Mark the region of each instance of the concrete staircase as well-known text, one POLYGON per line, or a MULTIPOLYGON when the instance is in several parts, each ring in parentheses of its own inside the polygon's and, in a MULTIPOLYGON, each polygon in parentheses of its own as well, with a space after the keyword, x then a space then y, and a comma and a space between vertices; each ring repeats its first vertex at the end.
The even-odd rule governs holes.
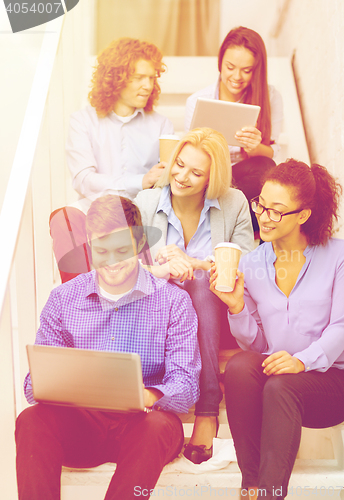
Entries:
MULTIPOLYGON (((308 497, 315 500, 319 498, 324 499, 344 498, 344 424, 332 428, 319 430, 303 429, 300 449, 291 478, 288 499, 308 497)), ((213 83, 217 77, 217 59, 213 57, 166 57, 164 60, 169 70, 161 77, 162 92, 157 111, 171 119, 178 135, 182 136, 184 128, 184 112, 186 98, 194 92, 213 83)), ((199 475, 186 473, 170 473, 163 471, 156 486, 152 498, 161 498, 166 497, 177 498, 186 497, 207 499, 220 498, 230 498, 234 500, 240 498, 241 475, 237 463, 233 462, 223 469, 218 471, 199 475)), ((309 157, 291 64, 289 58, 268 58, 269 81, 282 93, 284 105, 284 124, 280 139, 281 149, 276 161, 281 162, 290 157, 309 163, 309 157)), ((104 498, 107 487, 115 468, 115 464, 105 464, 93 469, 64 469, 62 475, 62 500, 100 500, 104 498)), ((220 424, 219 437, 225 439, 231 438, 223 402, 219 418, 220 424)), ((192 411, 182 417, 186 438, 191 435, 194 417, 192 411)), ((137 491, 138 498, 148 498, 148 492, 137 491)), ((96 62, 92 59, 87 80, 88 85, 91 73, 91 67, 96 62)), ((227 352, 223 357, 222 365, 228 357, 227 352)))
MULTIPOLYGON (((305 455, 306 451, 311 449, 311 454, 315 452, 316 442, 321 436, 320 450, 323 457, 324 447, 328 449, 330 458, 297 458, 290 481, 288 499, 299 498, 344 499, 344 424, 324 430, 304 429, 302 437, 299 455, 305 455)), ((162 472, 152 497, 162 498, 166 497, 177 498, 183 497, 209 499, 221 497, 235 500, 240 498, 241 473, 236 462, 232 462, 226 468, 213 472, 199 474, 162 472)), ((64 469, 62 476, 62 500, 102 500, 117 465, 108 463, 92 469, 64 469)), ((220 412, 220 427, 219 436, 225 438, 229 437, 229 430, 224 409, 223 407, 220 412)), ((138 497, 148 498, 144 491, 137 490, 138 497)), ((190 423, 184 423, 185 434, 190 432, 190 423)))

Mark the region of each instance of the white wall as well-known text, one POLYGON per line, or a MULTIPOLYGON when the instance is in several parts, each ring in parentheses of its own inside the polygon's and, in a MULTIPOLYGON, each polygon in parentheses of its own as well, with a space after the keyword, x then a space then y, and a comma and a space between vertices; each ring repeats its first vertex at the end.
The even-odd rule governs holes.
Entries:
MULTIPOLYGON (((344 0, 290 0, 279 35, 276 40, 276 49, 280 55, 288 55, 293 50, 295 51, 294 68, 310 153, 311 161, 322 164, 344 184, 344 34, 344 0)), ((341 211, 341 228, 338 236, 344 238, 344 202, 341 211)))
MULTIPOLYGON (((221 25, 220 36, 221 42, 230 29, 239 25, 243 25, 259 32, 264 40, 269 56, 291 56, 295 54, 294 69, 311 161, 324 165, 344 185, 344 29, 344 0, 239 0, 221 0, 221 25)), ((341 227, 337 236, 344 238, 344 202, 341 211, 341 227)))
POLYGON ((270 35, 271 30, 274 25, 279 8, 284 4, 285 0, 221 0, 220 36, 219 47, 228 32, 235 27, 242 26, 252 29, 258 32, 263 39, 269 56, 280 55, 274 53, 274 41, 270 35))

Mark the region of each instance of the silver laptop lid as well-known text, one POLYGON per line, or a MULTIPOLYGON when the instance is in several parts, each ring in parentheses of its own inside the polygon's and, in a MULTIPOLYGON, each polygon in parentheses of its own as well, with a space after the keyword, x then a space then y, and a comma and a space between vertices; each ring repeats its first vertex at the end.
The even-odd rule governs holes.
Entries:
POLYGON ((34 397, 36 401, 54 404, 67 405, 113 411, 144 411, 143 383, 140 356, 135 353, 124 353, 35 345, 27 345, 27 350, 34 397))

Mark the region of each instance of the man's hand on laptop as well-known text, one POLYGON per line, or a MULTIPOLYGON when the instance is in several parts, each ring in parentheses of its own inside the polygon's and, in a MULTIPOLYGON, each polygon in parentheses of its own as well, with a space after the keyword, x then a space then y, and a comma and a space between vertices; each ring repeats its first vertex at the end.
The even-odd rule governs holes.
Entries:
POLYGON ((144 388, 144 403, 145 407, 149 408, 153 406, 153 404, 161 398, 163 397, 163 393, 157 389, 151 388, 148 389, 144 388))

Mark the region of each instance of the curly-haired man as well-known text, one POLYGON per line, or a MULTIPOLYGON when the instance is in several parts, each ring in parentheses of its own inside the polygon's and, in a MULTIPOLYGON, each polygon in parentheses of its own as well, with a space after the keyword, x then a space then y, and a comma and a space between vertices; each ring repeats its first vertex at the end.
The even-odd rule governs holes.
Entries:
MULTIPOLYGON (((159 135, 173 133, 173 126, 168 119, 152 110, 160 93, 160 89, 157 79, 165 69, 160 51, 155 45, 135 39, 123 38, 111 43, 98 57, 98 63, 93 73, 92 86, 89 96, 90 105, 83 109, 72 114, 66 147, 68 166, 72 176, 73 187, 81 196, 91 200, 105 194, 117 194, 133 199, 140 190, 151 188, 163 172, 164 164, 159 162, 159 135)), ((50 226, 55 255, 58 261, 75 247, 80 247, 86 243, 84 219, 89 203, 86 202, 78 208, 70 207, 52 212, 50 226)), ((72 264, 63 270, 59 265, 62 281, 67 281, 79 273, 89 271, 86 252, 81 252, 68 262, 72 264)))

